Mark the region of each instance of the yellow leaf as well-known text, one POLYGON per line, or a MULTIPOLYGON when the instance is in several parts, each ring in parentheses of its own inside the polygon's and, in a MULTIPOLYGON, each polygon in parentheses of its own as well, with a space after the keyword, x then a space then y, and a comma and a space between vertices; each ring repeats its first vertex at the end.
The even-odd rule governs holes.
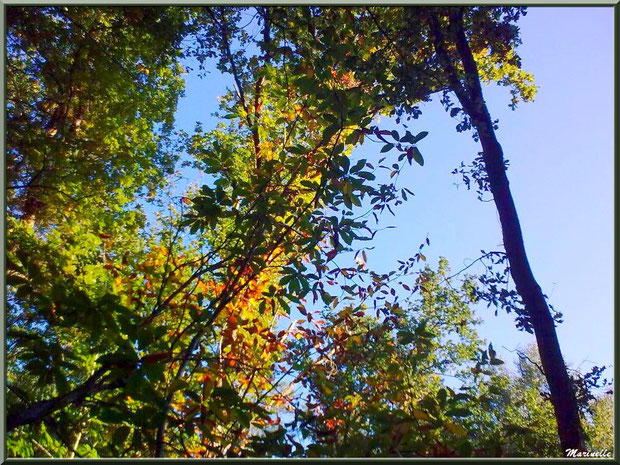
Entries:
POLYGON ((457 436, 464 437, 467 435, 467 431, 461 426, 450 422, 446 422, 444 426, 449 431, 457 435, 457 436))
POLYGON ((431 421, 431 419, 429 415, 425 412, 422 410, 418 409, 414 409, 413 412, 414 417, 418 419, 427 421, 431 421))

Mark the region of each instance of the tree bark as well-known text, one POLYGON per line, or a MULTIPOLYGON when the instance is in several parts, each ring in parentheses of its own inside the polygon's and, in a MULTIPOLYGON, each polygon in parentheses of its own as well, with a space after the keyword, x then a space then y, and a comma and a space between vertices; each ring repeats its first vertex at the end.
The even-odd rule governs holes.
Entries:
POLYGON ((20 426, 39 423, 47 417, 57 411, 71 404, 80 404, 88 397, 103 391, 111 390, 123 387, 126 383, 128 377, 118 378, 104 385, 102 377, 109 370, 109 366, 104 366, 98 370, 84 383, 68 393, 51 399, 35 402, 25 407, 18 412, 7 415, 6 431, 9 432, 20 426))
POLYGON ((437 17, 431 17, 429 21, 436 51, 448 76, 450 87, 455 93, 477 132, 483 149, 483 158, 490 187, 498 213, 501 225, 503 241, 516 289, 523 301, 535 334, 542 364, 549 387, 556 418, 562 451, 565 455, 567 449, 583 449, 583 437, 575 393, 561 352, 553 318, 542 291, 533 274, 527 256, 517 211, 511 192, 504 162, 503 150, 496 137, 491 117, 483 97, 478 71, 464 31, 461 11, 453 10, 450 15, 450 28, 465 74, 464 83, 461 83, 445 49, 443 37, 437 17))

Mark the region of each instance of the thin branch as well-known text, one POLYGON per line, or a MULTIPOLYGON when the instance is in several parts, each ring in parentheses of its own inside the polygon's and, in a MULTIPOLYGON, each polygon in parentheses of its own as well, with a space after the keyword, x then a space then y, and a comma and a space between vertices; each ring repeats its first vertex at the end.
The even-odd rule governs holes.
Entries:
POLYGON ((224 53, 230 65, 231 70, 236 86, 239 101, 246 115, 246 121, 249 127, 252 128, 252 123, 249 117, 250 112, 249 111, 243 87, 230 46, 229 33, 225 21, 219 21, 211 7, 204 7, 214 21, 218 26, 222 35, 224 53))
POLYGON ((428 20, 435 50, 440 63, 446 72, 448 80, 450 85, 450 89, 454 91, 461 102, 468 112, 468 114, 472 104, 469 94, 460 81, 458 77, 458 73, 454 67, 453 63, 445 47, 445 40, 439 24, 439 18, 434 14, 430 14, 428 20))
POLYGON ((35 446, 44 453, 47 457, 51 458, 55 458, 46 448, 33 438, 31 438, 32 441, 35 446))

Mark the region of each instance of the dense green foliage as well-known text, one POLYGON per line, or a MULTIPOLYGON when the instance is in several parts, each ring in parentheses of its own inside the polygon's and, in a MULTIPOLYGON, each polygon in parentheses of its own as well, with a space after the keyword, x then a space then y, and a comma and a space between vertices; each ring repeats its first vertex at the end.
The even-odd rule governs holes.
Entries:
MULTIPOLYGON (((421 150, 427 131, 383 131, 375 117, 419 118, 417 103, 440 91, 453 117, 461 112, 448 99, 449 83, 421 28, 394 39, 403 24, 424 24, 435 8, 390 8, 62 7, 8 7, 7 12, 7 361, 8 455, 14 457, 465 456, 560 456, 552 405, 542 394, 545 380, 523 359, 516 374, 504 369, 493 348, 477 336, 473 304, 498 297, 488 290, 489 277, 452 277, 444 259, 435 270, 426 263, 427 238, 412 258, 404 257, 389 274, 370 269, 366 251, 381 228, 381 214, 406 201, 411 192, 398 186, 399 175, 425 164, 421 150), (218 127, 189 134, 174 130, 174 113, 183 89, 184 57, 230 75, 230 91, 221 98, 218 127), (207 183, 174 196, 174 169, 183 163, 206 175, 207 183), (351 151, 366 140, 377 143, 377 160, 351 159, 351 151), (401 50, 416 50, 405 59, 401 50)), ((481 70, 480 78, 512 87, 514 100, 531 100, 534 89, 515 52, 520 8, 468 8, 467 26, 481 70)), ((584 419, 592 447, 611 448, 610 397, 591 396, 592 383, 584 382, 584 419)), ((457 130, 471 127, 465 116, 457 130)))

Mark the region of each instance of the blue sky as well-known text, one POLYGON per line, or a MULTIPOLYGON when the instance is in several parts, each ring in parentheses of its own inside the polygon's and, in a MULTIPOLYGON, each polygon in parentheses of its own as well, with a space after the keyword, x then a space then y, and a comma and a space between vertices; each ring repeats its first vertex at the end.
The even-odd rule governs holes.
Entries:
MULTIPOLYGON (((613 365, 613 7, 530 7, 527 15, 519 21, 523 43, 519 50, 524 68, 534 74, 539 93, 533 103, 520 104, 516 111, 510 111, 508 90, 494 85, 483 89, 492 117, 500 119, 498 137, 510 164, 508 175, 520 218, 531 266, 541 286, 555 308, 564 314, 564 323, 557 327, 561 346, 567 362, 586 371, 594 364, 613 365)), ((412 132, 426 130, 430 135, 419 144, 425 159, 424 168, 414 164, 401 176, 399 184, 412 190, 415 196, 397 209, 395 218, 385 214, 382 224, 396 226, 377 235, 368 259, 371 268, 383 271, 395 268, 396 260, 412 256, 428 233, 432 246, 424 253, 434 267, 440 255, 446 257, 455 272, 480 256, 480 250, 500 250, 501 234, 494 204, 477 201, 475 192, 456 185, 462 180, 450 172, 462 162, 469 163, 481 149, 468 133, 456 133, 455 124, 436 99, 422 107, 423 115, 410 126, 412 132)), ((190 72, 186 81, 186 95, 180 103, 177 115, 177 126, 191 132, 196 121, 202 121, 206 130, 216 124, 210 114, 217 109, 217 99, 232 82, 214 73, 200 80, 190 72)), ((507 361, 516 358, 508 352, 534 341, 533 336, 517 331, 511 315, 494 316, 493 309, 478 308, 478 315, 485 320, 479 331, 507 361)), ((378 146, 366 144, 354 152, 354 157, 378 158, 378 146)), ((395 127, 394 123, 384 118, 380 126, 395 127)))

